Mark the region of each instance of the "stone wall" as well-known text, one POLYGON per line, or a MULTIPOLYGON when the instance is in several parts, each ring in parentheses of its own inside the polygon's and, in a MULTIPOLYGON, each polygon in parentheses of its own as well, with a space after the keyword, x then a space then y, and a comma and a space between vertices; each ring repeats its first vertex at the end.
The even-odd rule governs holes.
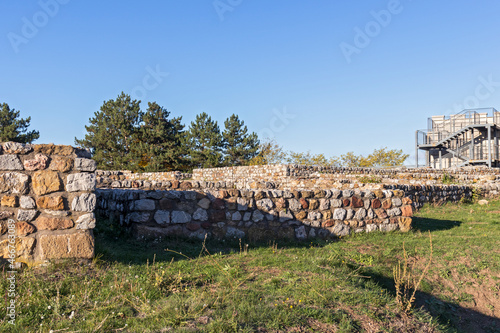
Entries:
POLYGON ((9 258, 12 252, 18 261, 30 263, 40 263, 50 259, 73 258, 92 258, 94 254, 94 240, 92 230, 95 225, 94 209, 96 204, 95 187, 95 164, 87 151, 72 147, 49 144, 30 145, 8 142, 0 145, 0 258, 9 258), (15 238, 15 251, 12 243, 15 238))
POLYGON ((284 238, 302 240, 318 237, 324 238, 345 236, 351 233, 360 232, 403 230, 407 231, 411 228, 412 202, 401 190, 376 190, 372 191, 350 190, 283 191, 279 190, 262 191, 242 190, 171 190, 97 189, 97 212, 127 228, 132 228, 136 235, 156 238, 169 235, 175 235, 202 238, 206 236, 218 238, 247 238, 251 240, 268 240, 284 238))

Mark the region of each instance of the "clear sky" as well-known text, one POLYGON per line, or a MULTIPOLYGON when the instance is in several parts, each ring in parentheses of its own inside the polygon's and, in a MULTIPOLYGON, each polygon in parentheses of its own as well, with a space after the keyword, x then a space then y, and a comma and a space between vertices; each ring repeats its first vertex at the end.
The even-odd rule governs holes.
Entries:
POLYGON ((74 136, 83 137, 88 120, 105 100, 114 99, 122 91, 140 99, 144 109, 148 101, 156 101, 188 125, 200 112, 208 112, 223 128, 223 121, 233 113, 239 114, 251 130, 265 136, 272 136, 287 150, 338 155, 351 151, 365 155, 380 147, 399 148, 410 154, 413 162, 415 130, 425 128, 428 116, 455 113, 467 107, 500 107, 500 43, 499 32, 500 2, 492 0, 466 1, 393 0, 389 1, 275 0, 207 0, 121 1, 67 0, 15 1, 2 0, 0 6, 0 100, 21 111, 23 117, 32 116, 31 127, 40 131, 39 143, 74 144, 74 136))

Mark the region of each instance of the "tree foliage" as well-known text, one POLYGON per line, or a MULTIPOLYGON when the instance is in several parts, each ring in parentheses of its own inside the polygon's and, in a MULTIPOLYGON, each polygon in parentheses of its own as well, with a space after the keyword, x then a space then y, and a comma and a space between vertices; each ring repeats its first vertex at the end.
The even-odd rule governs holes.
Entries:
POLYGON ((94 112, 94 117, 89 119, 90 125, 85 126, 87 133, 84 139, 79 139, 75 138, 75 143, 85 148, 89 148, 99 168, 104 169, 121 170, 119 169, 135 170, 139 169, 140 154, 137 148, 139 140, 137 135, 142 116, 140 109, 140 101, 136 100, 132 100, 130 96, 122 93, 114 100, 109 100, 104 102, 99 111, 94 112))
POLYGON ((217 167, 222 165, 223 157, 222 153, 223 149, 223 138, 218 125, 214 120, 204 112, 196 116, 196 119, 191 123, 187 132, 185 142, 190 165, 194 168, 204 168, 217 167))
POLYGON ((259 141, 257 135, 253 132, 248 134, 248 129, 246 125, 244 125, 244 121, 240 120, 237 115, 233 114, 224 122, 225 128, 222 134, 223 139, 224 157, 224 164, 228 166, 246 165, 253 158, 257 155, 259 147, 259 141))
POLYGON ((17 111, 13 108, 12 111, 7 103, 2 103, 0 106, 0 142, 4 142, 11 141, 22 143, 31 143, 39 138, 39 132, 35 130, 27 131, 30 124, 31 117, 25 118, 20 118, 20 111, 17 111))
POLYGON ((286 163, 287 161, 287 154, 279 144, 274 140, 268 139, 264 139, 266 140, 261 141, 259 145, 258 152, 248 163, 250 165, 268 165, 286 163))

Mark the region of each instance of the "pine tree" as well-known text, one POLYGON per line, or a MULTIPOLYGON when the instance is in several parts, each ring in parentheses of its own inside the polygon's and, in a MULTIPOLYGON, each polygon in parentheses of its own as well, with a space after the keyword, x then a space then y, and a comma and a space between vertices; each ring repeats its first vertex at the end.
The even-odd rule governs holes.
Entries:
POLYGON ((137 134, 138 129, 142 116, 140 109, 140 101, 132 100, 130 96, 122 93, 114 100, 109 100, 104 102, 99 111, 94 113, 94 117, 89 119, 90 125, 85 127, 87 131, 84 139, 79 139, 75 138, 75 143, 85 148, 90 148, 93 158, 97 163, 98 167, 102 169, 109 169, 118 170, 122 169, 133 170, 137 170, 140 155, 137 149, 139 141, 137 134))
POLYGON ((237 115, 233 114, 224 121, 225 128, 222 134, 223 138, 224 155, 224 164, 230 166, 239 166, 248 164, 251 159, 258 155, 259 141, 257 135, 253 132, 248 135, 248 129, 242 120, 240 121, 237 115))
POLYGON ((222 162, 222 156, 223 140, 217 122, 212 120, 205 112, 197 115, 195 121, 191 123, 187 133, 185 142, 187 147, 191 166, 195 168, 207 168, 220 166, 222 162))
POLYGON ((185 154, 182 140, 184 125, 181 124, 182 117, 168 119, 170 113, 164 108, 160 106, 155 102, 149 102, 147 110, 142 117, 143 121, 140 128, 140 142, 138 151, 141 153, 141 166, 143 170, 149 172, 164 171, 185 170, 187 166, 183 155, 185 154))
POLYGON ((31 143, 39 138, 39 132, 35 130, 28 131, 29 124, 30 126, 31 117, 25 118, 19 118, 21 112, 14 109, 11 110, 7 103, 2 103, 0 106, 0 142, 4 142, 11 141, 22 143, 31 143))

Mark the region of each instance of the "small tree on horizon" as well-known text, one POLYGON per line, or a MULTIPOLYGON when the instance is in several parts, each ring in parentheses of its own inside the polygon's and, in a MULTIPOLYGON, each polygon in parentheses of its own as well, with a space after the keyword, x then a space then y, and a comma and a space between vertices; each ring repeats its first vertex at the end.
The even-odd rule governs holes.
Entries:
POLYGON ((40 137, 39 131, 34 130, 28 131, 28 127, 30 126, 31 117, 24 118, 20 118, 20 111, 17 111, 13 108, 12 111, 7 103, 2 103, 0 106, 0 142, 4 142, 11 141, 22 143, 31 143, 36 140, 40 137))
POLYGON ((248 133, 248 129, 243 120, 239 120, 237 115, 233 114, 224 121, 225 128, 222 134, 223 138, 224 155, 224 164, 228 166, 234 166, 245 165, 249 163, 251 159, 258 155, 259 142, 256 132, 248 133))
POLYGON ((222 165, 222 161, 223 139, 217 122, 212 120, 213 119, 204 112, 196 116, 196 118, 190 125, 185 137, 185 141, 190 166, 193 168, 205 168, 218 167, 222 165))

